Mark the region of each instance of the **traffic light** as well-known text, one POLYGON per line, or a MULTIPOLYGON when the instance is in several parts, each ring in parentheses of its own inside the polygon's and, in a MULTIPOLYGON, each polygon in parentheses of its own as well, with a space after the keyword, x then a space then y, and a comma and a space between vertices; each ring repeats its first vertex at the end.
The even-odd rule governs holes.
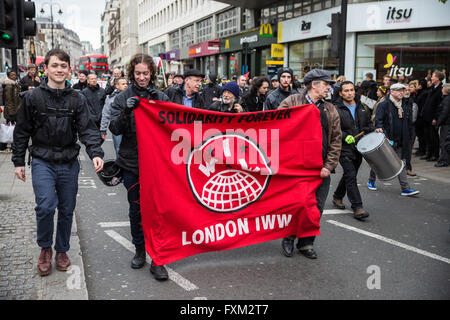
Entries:
POLYGON ((17 2, 14 0, 0 0, 0 48, 16 49, 18 46, 19 37, 18 33, 17 14, 17 2))
POLYGON ((330 53, 331 57, 336 58, 340 57, 339 56, 339 51, 340 47, 342 44, 342 42, 340 38, 340 31, 342 26, 341 21, 341 13, 333 13, 332 16, 331 22, 326 25, 331 28, 331 36, 328 38, 331 39, 330 48, 330 53))
POLYGON ((25 37, 34 36, 36 35, 36 23, 33 19, 37 16, 36 15, 35 3, 31 1, 19 0, 17 2, 17 10, 18 32, 19 36, 18 47, 19 49, 23 49, 23 40, 25 37))

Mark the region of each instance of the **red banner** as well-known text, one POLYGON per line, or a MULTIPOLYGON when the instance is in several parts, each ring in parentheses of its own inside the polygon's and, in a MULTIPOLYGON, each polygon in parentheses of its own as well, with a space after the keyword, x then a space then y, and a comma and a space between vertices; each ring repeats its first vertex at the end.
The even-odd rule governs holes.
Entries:
POLYGON ((320 173, 322 166, 322 134, 319 111, 313 104, 293 108, 263 112, 235 114, 214 112, 189 108, 171 103, 142 100, 140 106, 135 110, 140 172, 140 198, 143 228, 146 240, 146 249, 156 265, 164 265, 189 256, 205 252, 232 249, 294 235, 303 237, 319 235, 319 223, 320 215, 316 205, 315 191, 321 182, 320 173))

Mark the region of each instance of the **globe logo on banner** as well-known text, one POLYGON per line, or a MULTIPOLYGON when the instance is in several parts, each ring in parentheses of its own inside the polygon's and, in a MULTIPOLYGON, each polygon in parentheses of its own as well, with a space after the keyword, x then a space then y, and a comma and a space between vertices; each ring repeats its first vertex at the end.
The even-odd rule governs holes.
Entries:
POLYGON ((274 173, 264 152, 255 141, 244 135, 237 133, 224 133, 209 137, 197 148, 191 151, 188 157, 187 166, 187 176, 190 188, 197 202, 210 211, 218 213, 230 213, 242 210, 261 198, 269 185, 271 177, 274 173))

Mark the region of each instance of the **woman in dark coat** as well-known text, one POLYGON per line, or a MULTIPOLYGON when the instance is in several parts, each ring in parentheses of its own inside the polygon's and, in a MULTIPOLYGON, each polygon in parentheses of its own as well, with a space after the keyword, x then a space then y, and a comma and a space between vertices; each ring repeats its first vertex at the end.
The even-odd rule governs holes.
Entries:
POLYGON ((261 76, 253 80, 252 85, 249 91, 242 99, 242 106, 249 112, 255 112, 262 111, 264 103, 266 99, 266 95, 268 90, 270 86, 269 78, 261 76))

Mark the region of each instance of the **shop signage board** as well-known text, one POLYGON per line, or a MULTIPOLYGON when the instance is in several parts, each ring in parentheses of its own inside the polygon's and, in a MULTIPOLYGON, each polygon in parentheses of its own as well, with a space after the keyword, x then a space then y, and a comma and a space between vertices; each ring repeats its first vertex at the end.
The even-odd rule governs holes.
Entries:
MULTIPOLYGON (((450 7, 448 3, 444 4, 438 1, 432 1, 412 0, 410 1, 390 1, 372 2, 348 5, 347 32, 365 32, 383 30, 414 29, 437 27, 449 27, 449 13, 450 7)), ((327 25, 331 20, 331 13, 340 12, 340 6, 278 23, 278 43, 282 43, 308 39, 326 36, 331 34, 331 30, 327 25)))
POLYGON ((427 1, 415 0, 413 1, 385 1, 373 3, 357 4, 349 5, 348 12, 348 17, 353 17, 347 21, 347 32, 377 31, 378 30, 409 29, 433 27, 449 27, 449 16, 450 8, 448 4, 444 4, 438 1, 427 1))
POLYGON ((250 30, 231 37, 223 38, 221 40, 220 52, 223 53, 241 51, 243 43, 248 43, 250 49, 267 46, 277 42, 277 36, 276 38, 277 29, 276 25, 265 24, 257 28, 255 28, 250 30))
POLYGON ((221 40, 218 39, 214 40, 203 42, 189 46, 189 57, 192 58, 210 55, 214 55, 220 53, 220 41, 221 40))
POLYGON ((284 54, 285 46, 282 44, 272 44, 271 47, 271 57, 274 58, 284 58, 284 54))

